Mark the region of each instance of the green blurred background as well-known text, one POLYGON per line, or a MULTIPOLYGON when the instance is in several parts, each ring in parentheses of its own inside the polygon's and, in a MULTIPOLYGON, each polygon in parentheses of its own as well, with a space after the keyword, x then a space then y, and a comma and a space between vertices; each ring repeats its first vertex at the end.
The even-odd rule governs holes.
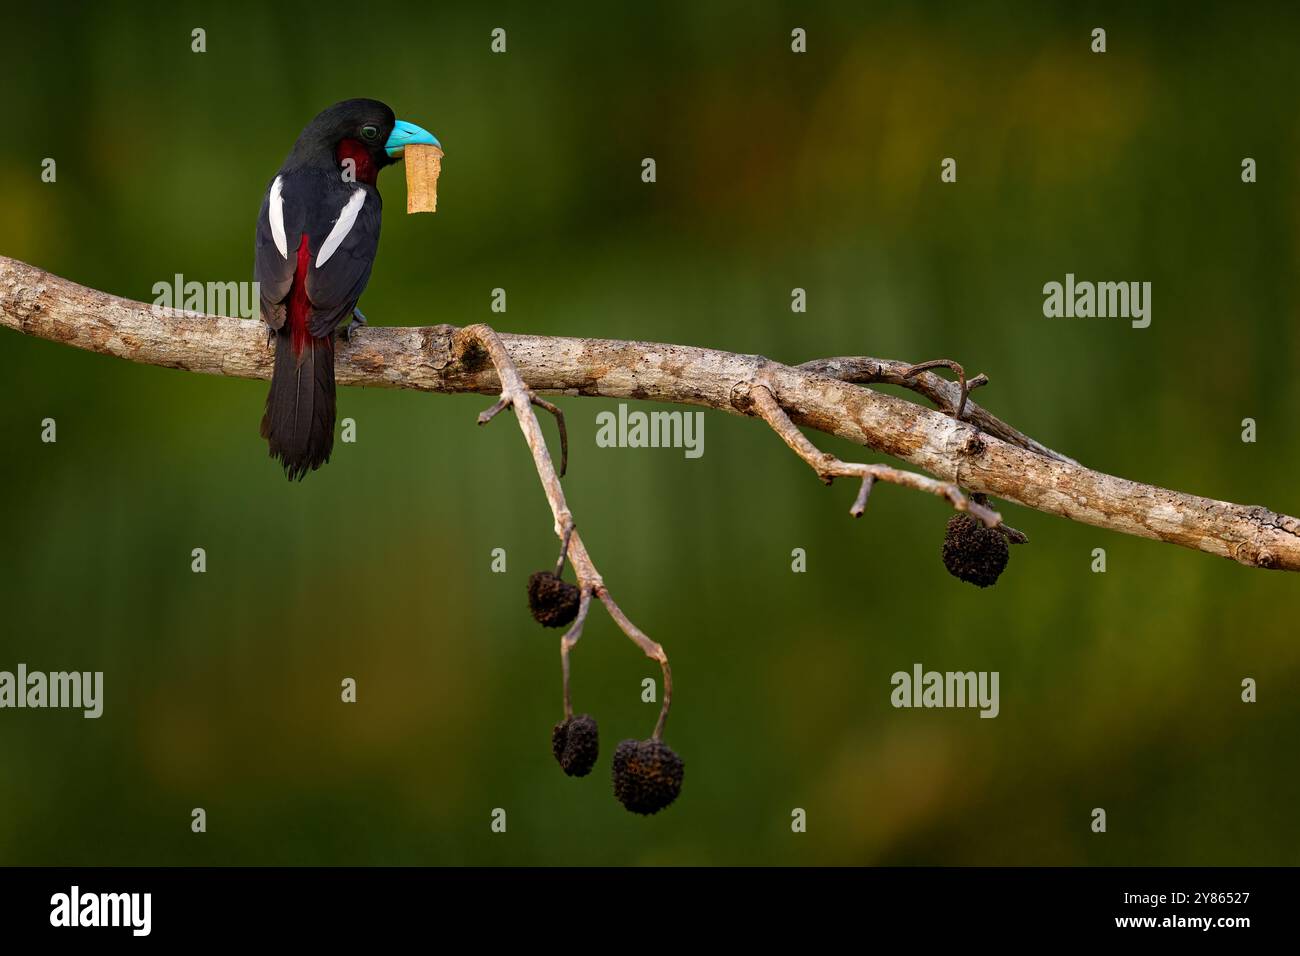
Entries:
MULTIPOLYGON (((861 522, 847 516, 855 488, 826 488, 758 422, 707 412, 705 454, 595 447, 596 415, 615 401, 564 398, 573 448, 567 491, 591 550, 626 611, 670 651, 678 689, 667 738, 687 763, 683 796, 658 818, 632 817, 611 796, 608 756, 619 739, 649 734, 658 706, 640 701, 641 680, 658 673, 598 610, 574 658, 576 705, 600 719, 604 756, 589 779, 566 779, 548 752, 560 706, 557 637, 528 618, 524 582, 557 551, 546 506, 514 423, 475 428, 484 397, 342 389, 339 415, 357 419, 359 438, 299 485, 287 484, 257 434, 266 384, 135 365, 1 332, 0 668, 104 670, 106 713, 96 722, 67 711, 0 711, 0 861, 11 864, 1297 864, 1297 579, 1003 505, 1007 520, 1031 536, 996 588, 981 592, 946 575, 938 556, 948 509, 937 499, 882 486, 861 522), (912 666, 1001 672, 1001 716, 890 708, 890 674, 912 666), (190 833, 190 808, 207 809, 208 833, 190 833), (1107 808, 1109 833, 1090 832, 1091 808, 1107 808), (359 681, 359 703, 339 702, 345 676, 359 681), (191 548, 207 549, 208 573, 190 573, 191 548), (1259 681, 1259 703, 1239 701, 1245 676, 1259 681), (38 439, 45 416, 58 420, 57 445, 38 439), (1107 549, 1108 573, 1090 573, 1094 547, 1107 549), (790 572, 794 547, 807 549, 808 573, 790 572), (807 834, 790 832, 794 807, 808 811, 807 834), (495 807, 508 810, 507 834, 488 828, 495 807), (508 551, 508 574, 489 571, 496 547, 508 551)), ((401 171, 383 176, 389 214, 364 309, 374 325, 492 322, 509 331, 675 341, 799 361, 836 354, 955 358, 992 378, 979 401, 1031 434, 1101 470, 1215 497, 1300 512, 1295 264, 1300 208, 1294 12, 1278 7, 1050 4, 329 4, 34 5, 5 14, 6 135, 0 138, 0 251, 87 285, 148 301, 155 281, 250 279, 254 220, 265 186, 307 120, 337 99, 373 95, 439 135, 447 150, 437 216, 405 217, 401 171), (1070 272, 1082 279, 1152 281, 1153 323, 1043 319, 1041 286, 1070 272), (1108 29, 1108 53, 1088 51, 1093 26, 1108 29), (791 28, 808 30, 808 54, 790 53, 791 28), (808 289, 808 315, 789 311, 794 286, 808 289), (939 183, 944 156, 958 159, 958 183, 939 183), (508 290, 508 313, 489 313, 492 288, 508 290), (1259 183, 1240 182, 1242 157, 1258 160, 1259 183), (642 157, 657 158, 658 183, 640 182, 642 157), (57 184, 39 181, 45 156, 58 159, 57 184), (508 53, 488 51, 496 26, 508 30, 508 53), (1242 418, 1258 420, 1258 443, 1240 441, 1242 418), (190 52, 192 28, 207 30, 207 53, 190 52)), ((857 458, 880 456, 822 436, 823 447, 857 458)))

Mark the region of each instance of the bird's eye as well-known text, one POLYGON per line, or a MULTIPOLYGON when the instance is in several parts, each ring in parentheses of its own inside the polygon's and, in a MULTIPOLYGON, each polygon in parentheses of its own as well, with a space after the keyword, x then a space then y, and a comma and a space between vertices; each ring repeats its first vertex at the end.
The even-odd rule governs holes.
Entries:
POLYGON ((378 136, 378 130, 376 126, 370 125, 362 126, 361 132, 362 138, 369 142, 373 142, 377 140, 378 136))

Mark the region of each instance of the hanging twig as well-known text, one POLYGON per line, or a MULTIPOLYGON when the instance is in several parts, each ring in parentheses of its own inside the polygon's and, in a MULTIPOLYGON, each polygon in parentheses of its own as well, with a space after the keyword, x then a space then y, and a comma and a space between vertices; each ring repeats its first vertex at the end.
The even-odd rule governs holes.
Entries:
MULTIPOLYGON (((488 357, 496 372, 501 391, 499 400, 479 416, 479 424, 485 424, 506 407, 512 407, 529 448, 555 523, 555 531, 562 543, 561 568, 564 553, 573 566, 581 593, 578 616, 561 641, 562 669, 566 718, 573 715, 569 688, 569 652, 580 637, 592 594, 598 598, 619 627, 647 656, 660 664, 664 683, 662 708, 654 733, 655 738, 660 737, 668 716, 671 700, 671 672, 667 655, 662 646, 648 637, 634 625, 614 600, 591 559, 577 530, 533 407, 540 402, 524 381, 497 333, 487 325, 477 324, 463 329, 457 343, 462 359, 480 350, 488 357)), ((562 422, 564 418, 554 406, 550 408, 562 422)))

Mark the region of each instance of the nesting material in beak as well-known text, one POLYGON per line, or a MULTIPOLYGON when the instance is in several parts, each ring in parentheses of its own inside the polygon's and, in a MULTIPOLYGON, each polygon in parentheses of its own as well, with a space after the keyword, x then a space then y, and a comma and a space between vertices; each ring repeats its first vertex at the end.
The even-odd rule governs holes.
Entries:
POLYGON ((437 203, 437 183, 440 175, 443 152, 437 145, 413 144, 405 147, 404 156, 406 167, 407 193, 407 214, 422 212, 435 212, 437 203))

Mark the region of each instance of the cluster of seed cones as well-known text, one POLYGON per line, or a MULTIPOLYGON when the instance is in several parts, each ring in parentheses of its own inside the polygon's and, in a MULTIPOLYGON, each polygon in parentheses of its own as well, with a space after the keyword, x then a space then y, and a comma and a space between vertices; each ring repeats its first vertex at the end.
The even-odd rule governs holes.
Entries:
MULTIPOLYGON (((654 814, 670 805, 681 792, 684 770, 682 759, 656 736, 646 740, 626 739, 618 745, 613 756, 612 777, 615 796, 629 811, 644 815, 654 814)), ((598 723, 589 714, 565 718, 553 728, 551 738, 553 755, 565 773, 573 777, 585 777, 593 770, 599 755, 598 723)), ((532 573, 528 583, 529 607, 534 620, 546 627, 566 627, 576 618, 582 593, 578 587, 566 581, 556 572, 545 570, 532 573)))
MULTIPOLYGON (((669 806, 681 792, 685 765, 680 757, 656 735, 646 740, 625 739, 616 748, 612 763, 614 795, 629 811, 649 816, 669 806)), ((988 527, 968 514, 958 513, 948 520, 942 552, 943 563, 951 575, 980 587, 993 586, 1009 562, 1009 539, 1000 529, 988 527)), ((532 573, 528 583, 529 609, 535 620, 547 628, 566 627, 576 619, 581 603, 581 588, 562 579, 563 555, 556 571, 545 570, 532 573)), ((567 717, 553 728, 551 737, 552 753, 564 772, 573 778, 590 775, 599 757, 598 723, 588 714, 567 717)))
MULTIPOLYGON (((629 811, 644 815, 654 814, 670 805, 680 793, 684 774, 684 763, 674 751, 660 740, 654 737, 644 740, 626 739, 618 745, 613 756, 612 777, 615 796, 629 811)), ((552 750, 561 767, 568 776, 585 777, 594 768, 599 752, 597 723, 591 716, 585 714, 566 719, 555 726, 552 732, 552 750)))

